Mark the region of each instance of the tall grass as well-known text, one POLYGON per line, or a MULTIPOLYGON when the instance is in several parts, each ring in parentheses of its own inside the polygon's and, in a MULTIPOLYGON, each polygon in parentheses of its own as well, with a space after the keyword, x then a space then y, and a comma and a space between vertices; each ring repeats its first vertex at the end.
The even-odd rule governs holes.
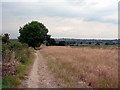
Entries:
POLYGON ((51 46, 53 47, 48 47, 41 50, 41 52, 43 55, 48 61, 48 65, 52 71, 53 71, 60 81, 62 86, 64 87, 75 88, 90 88, 88 87, 97 88, 117 88, 118 86, 118 49, 114 49, 113 47, 110 48, 106 47, 106 49, 101 47, 101 48, 83 47, 76 48, 66 47, 59 47, 51 46))

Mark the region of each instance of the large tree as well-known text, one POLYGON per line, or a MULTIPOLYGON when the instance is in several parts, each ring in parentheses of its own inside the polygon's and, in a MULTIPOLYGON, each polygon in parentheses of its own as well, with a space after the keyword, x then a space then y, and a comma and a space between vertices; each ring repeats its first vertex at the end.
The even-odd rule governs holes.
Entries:
POLYGON ((33 21, 30 23, 25 24, 22 28, 21 26, 19 30, 20 36, 18 38, 20 42, 26 43, 30 46, 36 48, 34 47, 39 47, 44 41, 44 39, 45 41, 48 36, 47 33, 48 33, 48 29, 41 23, 37 21, 33 21))

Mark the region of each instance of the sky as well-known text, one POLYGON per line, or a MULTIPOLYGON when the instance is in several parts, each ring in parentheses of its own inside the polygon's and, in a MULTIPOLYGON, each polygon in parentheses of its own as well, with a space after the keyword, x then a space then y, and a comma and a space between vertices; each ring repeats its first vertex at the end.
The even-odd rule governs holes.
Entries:
POLYGON ((27 23, 33 21, 38 21, 42 23, 48 28, 50 36, 51 34, 53 38, 70 38, 89 39, 114 39, 118 38, 118 1, 120 0, 3 0, 1 1, 0 2, 0 14, 0 19, 2 19, 2 21, 0 23, 0 33, 10 33, 10 37, 13 39, 17 38, 19 35, 19 28, 26 24, 27 23))

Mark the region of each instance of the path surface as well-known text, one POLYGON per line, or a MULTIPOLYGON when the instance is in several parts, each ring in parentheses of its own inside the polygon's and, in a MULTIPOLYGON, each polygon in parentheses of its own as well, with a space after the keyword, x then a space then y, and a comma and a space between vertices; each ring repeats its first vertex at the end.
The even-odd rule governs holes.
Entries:
POLYGON ((40 53, 40 51, 37 51, 36 55, 36 59, 35 60, 32 68, 30 73, 29 74, 27 78, 28 78, 25 82, 26 85, 23 86, 26 86, 28 88, 59 88, 60 87, 58 82, 47 66, 47 62, 46 61, 42 56, 40 53))

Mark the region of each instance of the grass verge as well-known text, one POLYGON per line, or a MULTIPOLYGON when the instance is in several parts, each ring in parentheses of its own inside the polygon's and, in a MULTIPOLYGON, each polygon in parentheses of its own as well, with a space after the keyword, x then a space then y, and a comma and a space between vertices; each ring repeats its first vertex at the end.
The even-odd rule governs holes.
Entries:
POLYGON ((20 85, 21 84, 21 80, 26 79, 23 77, 27 74, 27 70, 29 70, 29 68, 33 61, 34 57, 33 53, 28 59, 28 61, 24 64, 16 67, 17 73, 15 76, 11 75, 10 75, 3 77, 2 83, 2 87, 5 88, 17 88, 19 84, 20 85))
POLYGON ((9 74, 4 75, 2 78, 2 88, 16 88, 21 84, 21 80, 25 79, 24 76, 28 73, 26 72, 30 69, 29 68, 33 61, 35 56, 34 53, 35 52, 33 48, 29 47, 25 44, 22 44, 18 42, 12 42, 4 48, 2 49, 4 49, 3 56, 4 54, 6 58, 8 55, 9 54, 6 54, 8 50, 12 53, 13 52, 15 53, 10 55, 12 56, 9 56, 10 59, 8 60, 5 58, 3 62, 3 64, 8 64, 8 66, 3 69, 4 70, 7 70, 7 71, 5 73, 7 73, 9 74), (12 74, 12 73, 12 69, 14 69, 15 69, 15 74, 12 74), (13 63, 9 63, 15 61, 14 65, 13 63), (9 65, 10 65, 10 67, 11 69, 10 69, 9 69, 9 65), (11 72, 11 73, 9 73, 7 72, 11 72))

